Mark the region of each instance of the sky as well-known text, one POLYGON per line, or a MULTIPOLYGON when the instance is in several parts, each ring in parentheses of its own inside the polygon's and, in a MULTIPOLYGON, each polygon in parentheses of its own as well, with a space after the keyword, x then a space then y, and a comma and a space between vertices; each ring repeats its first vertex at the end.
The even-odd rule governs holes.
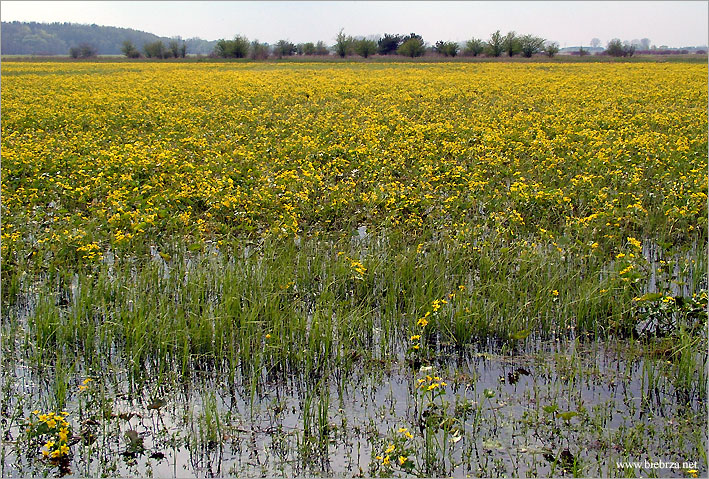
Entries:
POLYGON ((169 37, 178 36, 185 38, 198 37, 208 40, 233 37, 238 34, 265 42, 274 43, 283 38, 295 43, 322 40, 331 45, 342 28, 347 35, 372 37, 390 33, 407 34, 414 31, 431 44, 439 40, 464 41, 474 37, 487 40, 494 31, 528 33, 559 43, 561 47, 588 46, 593 38, 598 38, 604 46, 613 38, 628 40, 649 38, 652 45, 674 47, 708 45, 709 2, 703 1, 335 1, 147 1, 143 2, 81 1, 4 1, 0 3, 0 18, 5 21, 70 22, 131 28, 169 37))

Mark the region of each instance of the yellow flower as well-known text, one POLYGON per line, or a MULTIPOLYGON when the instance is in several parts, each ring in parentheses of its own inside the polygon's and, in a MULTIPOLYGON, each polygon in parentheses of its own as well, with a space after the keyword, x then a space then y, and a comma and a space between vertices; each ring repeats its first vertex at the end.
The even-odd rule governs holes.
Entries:
POLYGON ((632 237, 627 237, 627 241, 633 246, 638 249, 641 249, 642 246, 640 241, 632 237))
POLYGON ((630 265, 624 269, 618 273, 620 274, 618 275, 622 275, 621 276, 631 271, 634 267, 633 265, 630 265))

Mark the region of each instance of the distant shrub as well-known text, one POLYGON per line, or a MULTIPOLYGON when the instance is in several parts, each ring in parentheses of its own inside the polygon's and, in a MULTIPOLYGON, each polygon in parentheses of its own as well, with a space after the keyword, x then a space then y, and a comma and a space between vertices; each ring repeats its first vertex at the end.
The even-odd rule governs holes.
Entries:
POLYGON ((157 58, 162 59, 167 57, 169 51, 165 46, 162 41, 158 40, 158 41, 147 43, 143 46, 144 55, 148 58, 157 58))
POLYGON ((492 34, 487 44, 487 55, 495 57, 499 57, 504 50, 504 40, 499 30, 492 34))
POLYGON ((128 58, 140 58, 140 53, 133 43, 129 40, 125 40, 122 45, 121 52, 128 58))
POLYGON ((248 39, 244 36, 236 35, 233 40, 229 40, 221 39, 217 41, 217 45, 215 47, 215 54, 223 58, 245 58, 249 52, 249 48, 250 44, 248 39))
POLYGON ((345 36, 343 28, 338 34, 336 38, 336 42, 334 46, 335 53, 342 58, 352 53, 354 45, 354 39, 350 36, 345 36))
POLYGON ((273 52, 278 58, 282 58, 284 56, 290 56, 296 53, 297 49, 296 45, 286 40, 279 40, 274 46, 273 52))
POLYGON ((360 39, 354 41, 354 50, 360 57, 367 58, 377 52, 377 44, 374 40, 360 39))
POLYGON ((615 38, 610 41, 607 45, 605 53, 612 56, 619 57, 630 57, 634 54, 636 50, 636 46, 628 42, 622 43, 619 39, 615 38))
POLYGON ((315 55, 315 44, 311 42, 308 42, 304 43, 298 44, 297 49, 297 53, 300 55, 315 55))
POLYGON ((484 51, 485 47, 485 43, 482 39, 473 38, 467 41, 465 47, 463 51, 463 55, 470 56, 476 56, 480 54, 484 51))
POLYGON ((605 52, 609 55, 613 56, 618 57, 624 56, 623 45, 620 39, 615 38, 608 42, 605 52))
POLYGON ((636 45, 626 42, 623 46, 624 57, 625 56, 632 57, 636 50, 636 45))
POLYGON ((519 37, 519 44, 521 52, 523 57, 529 58, 536 53, 540 52, 544 46, 544 40, 543 38, 527 34, 519 37))
POLYGON ((502 42, 503 49, 508 55, 510 58, 521 51, 521 46, 520 37, 518 37, 514 31, 510 31, 503 39, 503 44, 502 42))
POLYGON ((411 58, 421 56, 425 53, 425 44, 421 36, 414 33, 413 33, 405 37, 402 42, 397 51, 399 55, 411 57, 411 58))
POLYGON ((381 55, 386 55, 395 53, 401 44, 402 40, 401 36, 397 35, 386 34, 378 40, 377 52, 381 55))
POLYGON ((172 39, 168 46, 169 54, 175 58, 184 58, 186 55, 186 44, 183 40, 181 44, 179 39, 172 39))
POLYGON ((458 54, 459 48, 458 43, 454 42, 450 42, 438 41, 435 45, 434 50, 439 53, 447 57, 454 57, 458 54))
POLYGON ((325 43, 324 41, 318 41, 315 46, 315 54, 318 55, 329 55, 330 51, 328 47, 325 43))
POLYGON ((559 44, 556 42, 550 42, 545 45, 543 50, 547 56, 552 57, 556 55, 559 51, 559 44))
POLYGON ((251 42, 249 50, 249 57, 254 60, 260 60, 267 59, 269 55, 270 51, 270 46, 266 43, 260 43, 257 39, 251 42))
POLYGON ((96 48, 91 45, 87 43, 83 43, 76 46, 71 47, 69 53, 72 58, 89 58, 94 57, 98 54, 96 48))

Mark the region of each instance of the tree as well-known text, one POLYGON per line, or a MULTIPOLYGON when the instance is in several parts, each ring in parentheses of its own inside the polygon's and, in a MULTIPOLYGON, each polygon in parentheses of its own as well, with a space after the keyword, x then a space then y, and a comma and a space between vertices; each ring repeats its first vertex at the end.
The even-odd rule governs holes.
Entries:
POLYGON ((91 45, 87 43, 82 43, 77 46, 70 47, 70 56, 73 58, 89 58, 94 57, 98 54, 96 48, 91 45))
POLYGON ((321 40, 316 43, 315 48, 315 54, 318 55, 329 55, 330 51, 325 42, 321 40))
POLYGON ((221 39, 217 41, 214 52, 215 54, 224 58, 245 58, 249 51, 249 40, 244 36, 236 35, 233 40, 229 40, 221 39))
POLYGON ((615 38, 608 42, 606 49, 606 54, 617 57, 625 56, 623 45, 620 39, 615 38))
POLYGON ((474 38, 467 41, 463 53, 465 55, 469 55, 476 56, 483 52, 485 47, 485 42, 480 39, 474 38))
POLYGON ((171 40, 168 45, 168 48, 171 54, 175 58, 184 57, 183 50, 183 46, 186 54, 186 47, 185 42, 180 43, 180 39, 176 38, 171 40))
POLYGON ((411 57, 411 58, 415 57, 422 56, 425 51, 425 48, 423 43, 417 39, 411 38, 400 45, 397 51, 399 55, 411 57))
POLYGON ((294 54, 297 50, 295 45, 289 41, 285 40, 279 40, 274 47, 274 53, 278 58, 282 58, 284 56, 290 56, 294 54))
POLYGON ((269 47, 268 43, 261 43, 257 40, 253 40, 250 45, 249 54, 250 58, 255 60, 260 59, 262 60, 268 58, 269 54, 269 47))
POLYGON ((336 44, 334 45, 335 53, 342 58, 352 53, 353 46, 354 42, 353 37, 344 35, 344 29, 341 29, 336 38, 336 44))
POLYGON ((236 35, 230 44, 229 55, 236 58, 245 58, 248 54, 250 43, 247 37, 239 35, 236 35))
POLYGON ((557 54, 559 50, 559 44, 556 42, 548 42, 544 47, 544 51, 550 58, 557 54))
POLYGON ((600 47, 601 43, 600 39, 596 38, 593 38, 590 43, 590 46, 595 49, 600 47))
POLYGON ((122 45, 121 52, 128 58, 140 58, 140 53, 133 43, 129 40, 125 40, 122 45))
POLYGON ((377 44, 374 40, 360 39, 354 42, 354 50, 356 53, 364 58, 367 58, 377 52, 377 44))
POLYGON ((542 38, 527 34, 519 38, 519 43, 521 52, 524 57, 529 58, 536 53, 542 50, 544 46, 544 39, 542 38))
POLYGON ((455 57, 459 50, 459 45, 455 42, 450 42, 438 41, 435 45, 434 49, 439 53, 444 55, 446 57, 450 56, 455 57))
POLYGON ((488 55, 495 57, 499 57, 504 50, 503 43, 503 38, 499 30, 491 35, 490 39, 487 43, 488 48, 487 51, 488 55))
POLYGON ((631 43, 625 42, 623 46, 623 56, 633 57, 632 56, 636 50, 636 45, 631 43))
POLYGON ((403 41, 399 35, 395 35, 385 34, 384 37, 380 38, 378 42, 378 53, 382 55, 386 55, 395 53, 403 41))
POLYGON ((402 42, 397 51, 398 54, 404 56, 415 57, 422 56, 425 51, 425 44, 422 37, 414 33, 411 33, 402 39, 402 42))
POLYGON ((304 55, 315 55, 315 44, 311 42, 306 42, 308 43, 299 44, 298 47, 298 53, 304 55))
POLYGON ((503 50, 507 53, 509 57, 511 57, 520 51, 520 40, 514 31, 509 31, 503 40, 503 50))
POLYGON ((143 46, 144 53, 147 58, 157 58, 162 59, 167 57, 168 51, 162 41, 158 40, 158 41, 147 43, 143 46))

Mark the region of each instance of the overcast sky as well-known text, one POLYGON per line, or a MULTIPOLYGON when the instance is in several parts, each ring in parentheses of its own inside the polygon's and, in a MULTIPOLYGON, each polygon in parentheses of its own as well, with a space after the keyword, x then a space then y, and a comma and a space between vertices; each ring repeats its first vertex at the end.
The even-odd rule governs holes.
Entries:
POLYGON ((673 47, 706 45, 708 41, 709 3, 705 1, 618 1, 484 2, 462 1, 315 1, 219 2, 201 1, 118 2, 102 1, 3 1, 0 6, 0 16, 3 21, 72 22, 132 28, 164 36, 200 37, 209 40, 232 37, 237 34, 272 43, 284 38, 296 43, 323 40, 330 45, 341 28, 353 36, 377 36, 386 33, 419 33, 429 44, 441 40, 463 41, 475 37, 486 39, 496 30, 535 34, 565 46, 589 45, 592 38, 599 38, 604 46, 612 37, 627 40, 649 38, 652 44, 673 47))

